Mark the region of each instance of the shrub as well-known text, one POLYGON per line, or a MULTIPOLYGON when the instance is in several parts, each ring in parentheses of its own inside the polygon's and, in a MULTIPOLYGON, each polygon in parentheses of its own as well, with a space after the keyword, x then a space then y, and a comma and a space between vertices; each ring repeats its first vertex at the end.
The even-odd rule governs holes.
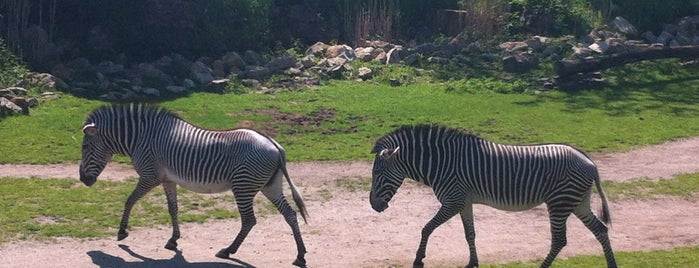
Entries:
POLYGON ((27 71, 26 67, 19 60, 5 45, 5 41, 0 37, 0 88, 3 88, 18 85, 21 81, 23 76, 27 71))

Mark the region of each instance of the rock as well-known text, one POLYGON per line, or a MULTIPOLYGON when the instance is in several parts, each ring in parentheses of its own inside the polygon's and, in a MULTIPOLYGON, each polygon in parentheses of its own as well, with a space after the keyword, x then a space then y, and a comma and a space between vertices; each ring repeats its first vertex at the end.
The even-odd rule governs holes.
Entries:
POLYGON ((534 51, 540 52, 542 51, 544 47, 540 39, 538 38, 532 38, 525 41, 525 42, 528 48, 530 48, 534 51))
POLYGON ((312 55, 306 55, 299 60, 299 61, 302 65, 304 68, 308 68, 312 67, 316 65, 315 58, 315 56, 311 54, 312 55))
POLYGON ((187 88, 183 86, 178 86, 170 85, 165 87, 166 90, 172 93, 181 93, 187 91, 187 88))
POLYGON ((120 73, 124 71, 124 66, 120 64, 115 64, 114 62, 110 61, 104 61, 99 63, 96 67, 97 71, 103 74, 110 75, 120 73))
POLYGON ((294 55, 292 55, 287 53, 277 58, 273 59, 266 65, 270 70, 270 71, 274 72, 291 68, 295 66, 297 61, 294 55))
POLYGON ((356 57, 363 62, 367 62, 372 60, 373 58, 374 52, 376 49, 372 47, 359 47, 354 50, 356 57))
POLYGON ((499 45, 499 47, 507 52, 515 52, 524 51, 528 50, 529 46, 526 42, 504 42, 499 45))
POLYGON ((618 16, 617 17, 616 16, 612 22, 612 23, 619 31, 625 34, 630 37, 634 37, 638 35, 638 30, 632 24, 622 17, 618 16))
MULTIPOLYGON (((28 95, 27 94, 28 92, 29 91, 24 88, 20 87, 10 87, 3 89, 0 91, 7 93, 7 95, 22 96, 28 95)), ((1 96, 3 94, 1 93, 0 93, 1 96)))
POLYGON ((429 57, 427 60, 432 63, 443 64, 447 63, 449 60, 450 59, 439 57, 429 57))
POLYGON ((221 94, 224 93, 227 86, 229 82, 229 79, 219 79, 211 81, 207 86, 206 85, 205 91, 213 93, 217 93, 221 94))
POLYGON ((191 66, 190 75, 191 73, 191 78, 196 82, 201 85, 206 85, 211 82, 214 78, 212 70, 206 65, 202 62, 201 61, 197 61, 191 66))
POLYGON ((240 69, 244 68, 246 64, 242 57, 237 53, 235 52, 228 52, 223 56, 221 60, 224 66, 224 69, 229 69, 234 66, 240 69))
POLYGON ((260 66, 265 64, 263 57, 258 53, 254 51, 250 50, 248 50, 244 53, 243 58, 244 62, 248 65, 255 65, 260 66))
POLYGON ((49 99, 56 99, 60 97, 59 95, 53 92, 44 92, 40 95, 42 98, 49 99))
POLYGON ((424 55, 428 55, 437 50, 437 46, 433 43, 426 43, 417 46, 412 49, 414 53, 419 53, 424 55))
POLYGON ((328 47, 325 51, 324 56, 327 58, 331 58, 342 57, 349 61, 351 61, 357 58, 352 48, 346 45, 335 45, 328 47))
POLYGON ((529 70, 536 66, 538 62, 536 58, 527 53, 520 53, 518 54, 508 55, 502 58, 503 66, 503 71, 508 72, 524 72, 529 70))
POLYGON ((249 78, 253 79, 262 80, 266 79, 270 74, 270 72, 269 68, 262 66, 253 65, 251 66, 246 66, 245 69, 243 77, 245 78, 249 78))
POLYGON ((674 39, 674 36, 670 33, 666 31, 664 31, 657 37, 656 42, 662 44, 666 46, 669 45, 670 41, 674 39))
POLYGON ((542 51, 542 55, 545 57, 551 56, 553 54, 561 53, 559 52, 562 50, 560 46, 552 45, 548 45, 550 46, 546 46, 546 48, 542 51))
POLYGON ((467 52, 470 54, 477 55, 481 53, 482 51, 481 45, 480 42, 476 41, 474 42, 469 44, 466 48, 467 52))
POLYGON ((603 54, 609 50, 610 46, 604 41, 596 41, 595 43, 587 47, 590 49, 595 52, 603 54))
POLYGON ((658 38, 650 31, 646 31, 641 34, 641 36, 647 43, 651 43, 651 44, 656 42, 658 38))
POLYGON ((358 70, 358 77, 362 79, 363 80, 367 80, 372 78, 373 77, 373 73, 372 69, 365 67, 360 67, 358 70))
POLYGON ((160 94, 159 90, 149 87, 145 87, 147 88, 143 88, 142 92, 147 95, 158 96, 160 96, 160 94))
POLYGON ((402 46, 397 46, 389 50, 389 51, 386 55, 386 64, 393 64, 400 63, 401 59, 400 53, 402 52, 403 48, 402 46))
POLYGON ((322 42, 316 42, 316 43, 310 46, 305 52, 305 56, 314 55, 312 56, 319 57, 323 57, 325 54, 326 49, 330 46, 322 42))
POLYGON ((244 86, 254 88, 259 88, 261 84, 259 80, 253 79, 242 79, 241 82, 244 86))
POLYGON ((419 60, 420 58, 420 54, 416 53, 413 53, 409 55, 403 60, 404 64, 412 66, 416 64, 419 60))
POLYGON ((222 78, 226 76, 226 74, 223 62, 222 60, 214 60, 212 63, 212 72, 215 78, 222 78))
POLYGON ((0 116, 11 115, 15 115, 22 114, 23 112, 23 108, 14 103, 8 99, 4 97, 0 97, 0 116))

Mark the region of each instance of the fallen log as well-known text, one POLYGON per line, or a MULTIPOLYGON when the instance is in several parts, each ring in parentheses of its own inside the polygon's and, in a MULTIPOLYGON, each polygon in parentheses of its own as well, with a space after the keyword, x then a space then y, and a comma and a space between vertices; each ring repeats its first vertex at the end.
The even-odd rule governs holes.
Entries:
POLYGON ((669 58, 694 59, 699 58, 699 46, 682 46, 678 47, 638 47, 630 49, 626 51, 600 57, 570 60, 563 60, 557 61, 554 65, 554 70, 559 78, 568 76, 579 73, 587 73, 606 69, 634 62, 646 60, 651 60, 669 58))

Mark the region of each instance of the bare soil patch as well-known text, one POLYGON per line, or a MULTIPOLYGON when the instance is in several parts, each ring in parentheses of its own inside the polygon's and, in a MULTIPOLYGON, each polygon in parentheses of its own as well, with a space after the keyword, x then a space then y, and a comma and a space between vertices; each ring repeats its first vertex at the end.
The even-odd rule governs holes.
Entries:
MULTIPOLYGON (((300 226, 308 249, 307 259, 310 267, 409 267, 418 244, 421 228, 435 213, 439 205, 430 189, 412 184, 403 186, 393 200, 389 209, 380 214, 370 209, 366 191, 350 192, 334 183, 336 179, 370 177, 371 162, 342 163, 289 163, 290 174, 303 193, 310 215, 309 224, 300 226)), ((178 253, 162 248, 170 235, 170 226, 133 229, 126 240, 117 242, 115 237, 91 240, 60 238, 53 243, 33 242, 14 242, 0 246, 0 261, 3 267, 148 267, 181 267, 185 266, 218 267, 290 267, 295 255, 295 248, 290 230, 278 213, 258 218, 258 223, 236 255, 237 261, 216 259, 214 255, 219 249, 229 244, 238 231, 241 223, 237 220, 221 220, 198 224, 183 224, 178 253)), ((669 197, 651 201, 623 201, 610 204, 613 222, 610 234, 614 251, 664 249, 686 245, 699 245, 699 230, 696 226, 696 217, 699 213, 699 198, 683 199, 669 197)), ((484 206, 475 206, 478 252, 482 264, 532 260, 544 257, 549 248, 549 227, 545 208, 541 206, 526 212, 504 212, 484 206)), ((604 180, 624 181, 639 178, 666 178, 675 174, 699 172, 699 137, 660 144, 623 153, 593 155, 604 180)), ((468 260, 468 251, 460 220, 456 217, 436 230, 428 243, 426 265, 451 264, 465 264, 468 260)), ((77 165, 0 165, 0 177, 77 178, 77 165)), ((601 254, 601 248, 592 235, 576 218, 570 217, 568 228, 568 244, 561 253, 561 258, 583 254, 601 254)), ((129 166, 111 164, 100 179, 120 180, 137 175, 129 166)), ((599 197, 593 196, 593 206, 599 207, 599 197)))

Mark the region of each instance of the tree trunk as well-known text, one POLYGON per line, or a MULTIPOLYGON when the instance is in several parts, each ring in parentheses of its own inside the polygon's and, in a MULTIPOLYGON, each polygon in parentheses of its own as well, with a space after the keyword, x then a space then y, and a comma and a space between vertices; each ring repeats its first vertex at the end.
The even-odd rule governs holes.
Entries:
POLYGON ((650 47, 634 48, 627 51, 596 58, 568 60, 563 60, 559 61, 554 64, 554 70, 559 77, 564 77, 579 73, 585 73, 602 70, 638 61, 671 58, 694 59, 699 58, 699 46, 683 46, 679 47, 650 47))

